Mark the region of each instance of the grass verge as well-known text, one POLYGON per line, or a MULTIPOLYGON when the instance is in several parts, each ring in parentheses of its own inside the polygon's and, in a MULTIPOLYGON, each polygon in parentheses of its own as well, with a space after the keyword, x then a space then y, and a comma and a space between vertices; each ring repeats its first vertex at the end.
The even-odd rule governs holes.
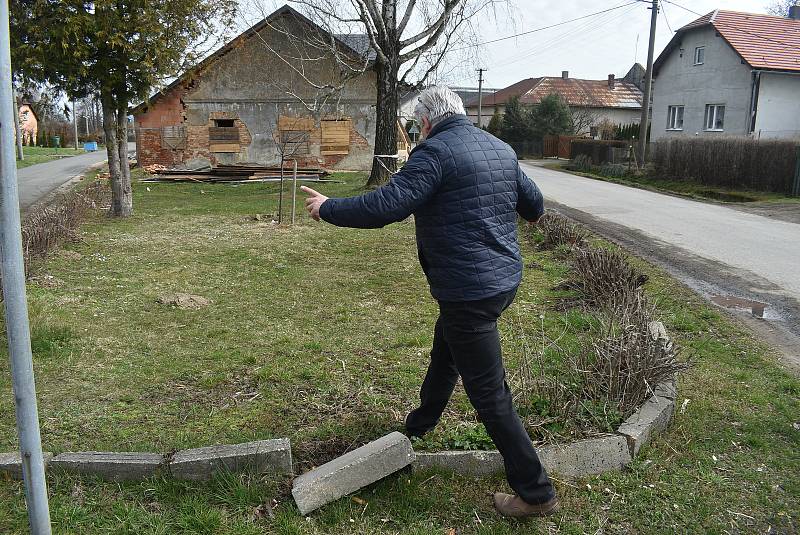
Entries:
POLYGON ((17 168, 20 169, 33 165, 67 157, 76 156, 84 153, 84 150, 76 150, 73 148, 59 148, 43 147, 23 146, 24 160, 17 160, 17 168))
MULTIPOLYGON (((301 470, 399 426, 406 411, 413 407, 426 363, 436 311, 416 262, 412 222, 403 222, 379 231, 338 229, 303 219, 295 228, 276 227, 253 216, 274 214, 277 198, 275 185, 135 184, 135 216, 118 222, 99 217, 82 227, 81 240, 50 260, 43 268, 56 282, 30 285, 33 343, 45 449, 53 451, 97 449, 166 451, 205 444, 291 436, 301 470), (201 310, 180 310, 157 304, 158 295, 181 291, 203 295, 214 302, 201 310)), ((501 477, 475 481, 442 472, 396 475, 357 494, 361 501, 341 500, 306 519, 299 516, 282 484, 239 476, 221 477, 208 484, 180 483, 164 478, 121 486, 52 472, 50 482, 56 533, 262 533, 331 534, 514 533, 631 533, 797 531, 800 488, 799 432, 800 382, 780 369, 766 348, 657 269, 637 261, 648 278, 648 296, 658 303, 664 322, 695 366, 683 376, 675 424, 626 471, 578 481, 556 481, 565 503, 564 513, 547 521, 509 522, 493 514, 486 491, 505 488, 501 477), (271 519, 262 504, 278 500, 271 519)), ((566 278, 568 267, 560 251, 540 252, 525 243, 526 276, 515 303, 501 324, 509 370, 513 370, 522 352, 513 343, 521 329, 530 340, 586 318, 553 309, 564 293, 551 289, 566 278)), ((434 447, 486 447, 486 441, 460 388, 430 444, 434 447)), ((23 492, 20 483, 0 482, 0 532, 21 533, 26 529, 23 492)), ((14 448, 14 414, 6 357, 0 363, 0 438, 3 450, 14 448)), ((347 185, 319 185, 325 194, 355 194, 364 178, 347 176, 347 185)))

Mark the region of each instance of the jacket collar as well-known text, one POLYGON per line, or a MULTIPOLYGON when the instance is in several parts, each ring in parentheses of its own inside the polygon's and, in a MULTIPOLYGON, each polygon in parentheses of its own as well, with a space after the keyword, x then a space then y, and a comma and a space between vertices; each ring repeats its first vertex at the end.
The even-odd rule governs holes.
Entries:
POLYGON ((466 115, 456 114, 441 121, 432 128, 426 139, 429 139, 441 132, 457 126, 472 126, 472 123, 466 115))

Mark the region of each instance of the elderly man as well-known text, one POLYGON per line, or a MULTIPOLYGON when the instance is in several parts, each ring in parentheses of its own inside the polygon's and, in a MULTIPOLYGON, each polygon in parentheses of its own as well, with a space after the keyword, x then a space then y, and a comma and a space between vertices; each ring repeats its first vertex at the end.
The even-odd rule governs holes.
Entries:
POLYGON ((538 187, 521 171, 514 151, 505 143, 470 123, 459 97, 446 87, 432 87, 422 92, 414 113, 421 123, 424 140, 412 152, 406 165, 384 186, 358 197, 330 199, 307 187, 301 188, 309 195, 305 204, 312 217, 338 226, 376 229, 414 214, 419 260, 440 311, 435 327, 430 364, 420 392, 421 404, 405 419, 408 435, 421 436, 436 426, 460 376, 469 399, 503 457, 508 481, 516 496, 498 492, 494 496, 495 507, 503 514, 515 517, 549 515, 559 510, 557 495, 512 404, 512 395, 505 379, 497 321, 503 311, 513 302, 522 274, 522 263, 517 236, 517 214, 534 223, 543 215, 543 199, 538 187))

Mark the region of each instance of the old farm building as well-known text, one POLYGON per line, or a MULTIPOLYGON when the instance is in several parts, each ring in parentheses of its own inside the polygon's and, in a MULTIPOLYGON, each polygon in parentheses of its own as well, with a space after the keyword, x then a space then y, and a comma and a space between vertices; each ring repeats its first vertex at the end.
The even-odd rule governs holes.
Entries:
POLYGON ((374 72, 366 66, 373 60, 365 36, 355 35, 333 36, 290 7, 284 6, 233 40, 157 94, 134 109, 138 157, 141 165, 161 164, 169 167, 194 168, 210 165, 245 163, 276 164, 284 157, 297 159, 301 166, 320 166, 337 169, 370 169, 373 156, 376 89, 374 72))

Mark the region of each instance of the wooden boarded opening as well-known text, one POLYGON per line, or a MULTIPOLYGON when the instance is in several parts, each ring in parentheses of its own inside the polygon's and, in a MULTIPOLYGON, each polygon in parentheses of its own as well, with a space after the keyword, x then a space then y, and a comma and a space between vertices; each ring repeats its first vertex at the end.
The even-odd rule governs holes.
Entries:
POLYGON ((235 126, 234 119, 214 119, 214 126, 209 128, 209 149, 211 152, 226 153, 236 153, 240 152, 240 135, 239 128, 235 126))
POLYGON ((352 122, 350 118, 340 118, 336 119, 323 119, 321 122, 321 156, 332 155, 345 155, 349 154, 350 140, 350 133, 352 122))

